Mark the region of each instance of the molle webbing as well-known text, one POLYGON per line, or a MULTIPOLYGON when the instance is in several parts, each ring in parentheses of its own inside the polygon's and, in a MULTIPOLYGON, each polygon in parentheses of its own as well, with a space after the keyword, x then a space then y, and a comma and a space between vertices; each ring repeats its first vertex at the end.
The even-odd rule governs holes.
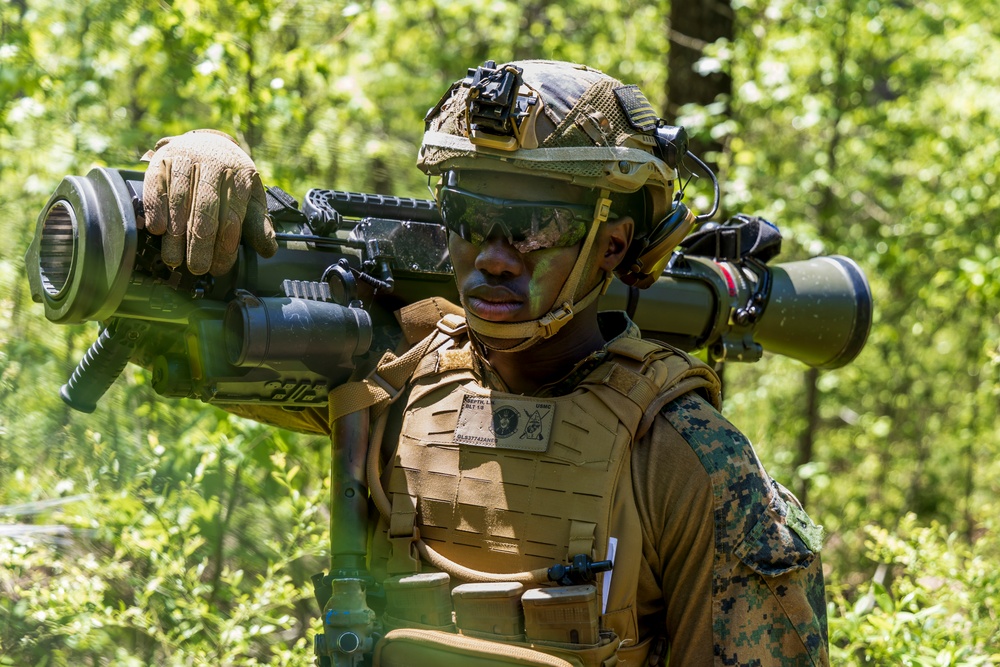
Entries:
MULTIPOLYGON (((517 572, 564 562, 571 547, 596 556, 595 526, 605 523, 608 501, 603 494, 614 485, 617 471, 631 436, 594 417, 608 412, 590 392, 553 401, 540 401, 530 407, 540 413, 555 410, 548 451, 539 453, 503 447, 460 446, 453 443, 460 413, 476 400, 486 399, 502 407, 509 395, 483 391, 471 380, 462 385, 447 384, 410 402, 388 490, 391 494, 407 493, 418 496, 419 535, 446 557, 471 568, 494 572, 517 572)), ((509 439, 520 446, 529 415, 518 405, 520 423, 509 439)))
MULTIPOLYGON (((389 494, 417 497, 414 532, 447 557, 468 567, 493 572, 514 572, 546 566, 581 552, 601 558, 607 545, 610 501, 631 443, 647 428, 673 387, 704 390, 710 396, 719 392, 712 371, 670 348, 633 338, 621 338, 608 346, 613 358, 593 371, 570 396, 538 400, 535 406, 522 405, 533 399, 480 389, 471 371, 473 361, 470 346, 438 345, 414 365, 412 390, 395 463, 387 484, 389 494), (461 438, 461 412, 475 402, 492 405, 496 416, 508 409, 525 424, 553 410, 556 414, 542 452, 526 452, 518 438, 506 445, 476 446, 461 438)), ((392 557, 393 569, 410 562, 410 552, 392 557)), ((392 518, 394 543, 402 537, 397 530, 403 517, 392 518)), ((446 327, 456 330, 457 318, 446 327)))
MULTIPOLYGON (((603 621, 624 642, 634 644, 629 659, 643 660, 649 646, 638 642, 635 614, 636 579, 641 563, 641 531, 631 487, 630 449, 666 403, 687 391, 700 390, 712 404, 718 404, 719 384, 713 370, 688 355, 653 342, 624 337, 609 344, 610 359, 596 368, 571 395, 537 401, 537 424, 551 424, 545 449, 533 451, 500 446, 501 437, 491 447, 455 443, 465 401, 490 406, 496 416, 509 400, 520 409, 518 428, 528 432, 528 416, 520 403, 537 399, 483 390, 473 373, 473 352, 456 319, 438 330, 455 332, 449 344, 434 341, 412 367, 411 388, 396 457, 382 476, 383 487, 393 499, 391 514, 374 536, 372 552, 373 572, 414 573, 421 566, 413 560, 413 545, 444 557, 443 561, 486 573, 526 574, 584 552, 599 560, 608 557, 609 537, 617 538, 616 566, 611 575, 603 621), (552 422, 540 420, 546 404, 554 406, 552 422)), ((465 580, 445 564, 428 559, 434 567, 451 573, 453 584, 465 580)), ((517 428, 506 437, 521 439, 517 428)))
MULTIPOLYGON (((678 350, 650 341, 628 337, 616 339, 607 347, 623 365, 627 365, 643 379, 636 386, 631 386, 629 376, 613 371, 599 382, 622 393, 633 394, 632 398, 637 402, 646 400, 645 392, 640 397, 637 392, 655 391, 652 399, 645 403, 646 407, 634 435, 637 440, 647 432, 654 418, 665 405, 682 395, 697 390, 717 409, 721 409, 721 386, 716 372, 700 361, 678 350)), ((591 382, 593 375, 584 382, 591 382)))

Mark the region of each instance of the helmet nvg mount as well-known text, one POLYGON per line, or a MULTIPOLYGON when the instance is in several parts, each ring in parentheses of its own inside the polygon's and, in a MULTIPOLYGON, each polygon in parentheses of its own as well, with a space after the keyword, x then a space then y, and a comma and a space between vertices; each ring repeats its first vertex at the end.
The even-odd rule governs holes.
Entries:
POLYGON ((601 193, 590 235, 585 239, 577 264, 548 316, 526 323, 487 323, 470 316, 470 328, 490 337, 531 339, 508 350, 521 349, 553 334, 577 311, 595 301, 605 283, 574 304, 575 292, 597 229, 615 193, 636 194, 631 210, 637 229, 622 264, 614 271, 625 283, 645 288, 656 281, 672 251, 698 221, 675 194, 678 165, 686 153, 686 138, 683 128, 668 126, 661 121, 639 88, 582 65, 555 61, 527 60, 498 65, 492 61, 470 71, 465 79, 455 82, 429 114, 417 165, 430 176, 452 171, 474 170, 534 174, 597 190, 601 193))

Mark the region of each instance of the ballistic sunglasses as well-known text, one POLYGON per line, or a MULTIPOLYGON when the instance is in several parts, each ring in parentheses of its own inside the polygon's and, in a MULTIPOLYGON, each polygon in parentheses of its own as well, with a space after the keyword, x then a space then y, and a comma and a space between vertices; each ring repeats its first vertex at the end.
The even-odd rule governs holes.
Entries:
POLYGON ((468 242, 481 246, 497 228, 510 244, 521 253, 548 248, 573 246, 585 237, 594 218, 594 205, 530 201, 492 197, 478 194, 450 186, 440 186, 438 193, 439 210, 446 228, 468 242))

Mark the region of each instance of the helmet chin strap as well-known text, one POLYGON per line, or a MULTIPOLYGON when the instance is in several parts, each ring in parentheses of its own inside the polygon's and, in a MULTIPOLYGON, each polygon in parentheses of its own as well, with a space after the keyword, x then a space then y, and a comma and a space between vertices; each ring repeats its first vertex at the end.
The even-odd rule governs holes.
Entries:
POLYGON ((597 300, 606 290, 612 278, 612 273, 606 273, 604 280, 596 286, 576 304, 573 300, 581 281, 600 225, 607 220, 611 204, 609 189, 602 189, 594 211, 594 218, 574 265, 550 311, 540 318, 523 322, 494 322, 485 320, 466 310, 467 323, 473 333, 478 334, 477 342, 488 350, 506 352, 522 351, 554 335, 573 318, 574 314, 585 309, 597 300), (511 347, 499 347, 485 342, 482 337, 523 341, 511 347))

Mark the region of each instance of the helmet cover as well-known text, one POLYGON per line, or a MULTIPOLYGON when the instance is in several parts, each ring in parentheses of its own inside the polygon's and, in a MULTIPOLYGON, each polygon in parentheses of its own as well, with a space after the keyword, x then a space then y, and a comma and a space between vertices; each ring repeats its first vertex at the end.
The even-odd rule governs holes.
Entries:
POLYGON ((426 130, 416 165, 428 175, 439 175, 450 170, 477 170, 531 173, 613 193, 642 193, 640 211, 633 212, 637 229, 628 255, 616 272, 625 281, 645 288, 657 278, 649 271, 670 253, 695 222, 692 215, 679 215, 673 197, 677 173, 664 153, 662 140, 658 142, 657 128, 663 125, 640 89, 584 65, 556 61, 526 60, 499 65, 489 61, 479 68, 469 70, 469 76, 455 83, 425 117, 426 130), (671 230, 662 228, 669 219, 671 230))

